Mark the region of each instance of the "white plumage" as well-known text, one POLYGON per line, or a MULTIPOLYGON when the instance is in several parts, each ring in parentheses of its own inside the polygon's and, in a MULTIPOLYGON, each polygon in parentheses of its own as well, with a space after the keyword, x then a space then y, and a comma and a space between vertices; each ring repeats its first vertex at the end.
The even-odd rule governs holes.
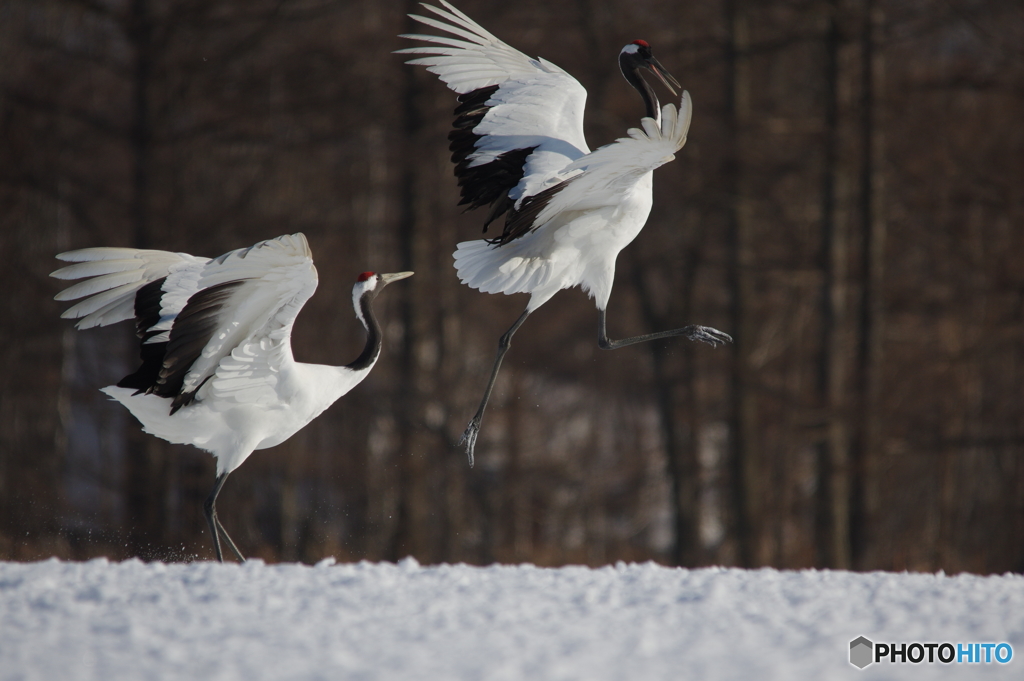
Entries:
POLYGON ((628 135, 565 166, 556 177, 569 179, 536 216, 531 233, 497 247, 485 240, 459 243, 454 256, 456 269, 463 283, 487 293, 531 293, 527 309, 532 312, 562 289, 580 285, 593 297, 598 308, 606 309, 611 292, 616 256, 635 238, 645 224, 652 205, 651 170, 674 159, 674 153, 684 145, 690 118, 690 100, 685 92, 682 99, 683 116, 670 104, 663 107, 663 120, 660 128, 649 117, 642 120, 643 129, 629 129, 628 135))
POLYGON ((570 163, 590 153, 583 130, 583 118, 587 92, 576 79, 556 65, 541 58, 533 59, 496 38, 446 1, 439 0, 450 12, 424 4, 424 8, 445 19, 447 23, 426 17, 411 15, 418 22, 452 34, 459 38, 418 34, 405 35, 401 37, 433 43, 438 46, 405 48, 399 53, 428 55, 407 62, 425 66, 458 94, 465 95, 492 86, 498 86, 486 101, 489 111, 472 131, 481 137, 470 156, 470 168, 486 164, 508 151, 536 147, 528 158, 523 179, 508 193, 516 200, 535 194, 551 184, 551 180, 570 163))
POLYGON ((501 339, 489 382, 479 408, 463 435, 471 465, 480 423, 503 356, 513 335, 528 315, 562 289, 580 286, 593 297, 600 314, 599 345, 609 350, 642 341, 681 335, 713 345, 731 340, 726 333, 698 325, 613 341, 605 333, 605 314, 612 288, 617 254, 636 237, 647 220, 652 204, 652 173, 684 146, 691 117, 691 97, 684 91, 678 108, 670 103, 661 108, 652 87, 639 74, 644 68, 674 92, 678 84, 653 56, 647 42, 638 40, 622 48, 618 61, 624 77, 643 96, 647 116, 624 137, 591 153, 582 132, 586 91, 572 76, 543 58, 531 58, 499 40, 445 0, 439 0, 445 9, 422 5, 438 18, 410 15, 415 20, 449 35, 414 34, 402 36, 429 44, 399 51, 417 56, 408 63, 425 66, 460 96, 454 128, 449 137, 464 205, 492 208, 484 227, 505 214, 503 233, 497 238, 459 243, 453 259, 461 282, 487 293, 529 293, 531 298, 523 314, 501 339))
POLYGON ((89 248, 61 254, 57 258, 74 263, 51 274, 58 279, 84 279, 55 296, 61 301, 86 298, 63 313, 63 318, 79 318, 78 329, 108 325, 135 317, 144 362, 137 372, 102 390, 130 410, 146 431, 172 443, 189 444, 213 453, 217 461, 217 482, 205 507, 218 558, 222 559, 218 529, 241 560, 241 555, 216 517, 215 499, 227 476, 255 450, 268 448, 285 441, 363 380, 376 362, 381 348, 380 329, 372 311, 372 300, 385 285, 413 273, 383 274, 363 273, 352 290, 356 315, 368 331, 366 347, 357 361, 341 367, 297 363, 292 356, 290 337, 295 318, 317 287, 317 275, 307 241, 302 233, 282 236, 211 259, 161 251, 120 248, 89 248))

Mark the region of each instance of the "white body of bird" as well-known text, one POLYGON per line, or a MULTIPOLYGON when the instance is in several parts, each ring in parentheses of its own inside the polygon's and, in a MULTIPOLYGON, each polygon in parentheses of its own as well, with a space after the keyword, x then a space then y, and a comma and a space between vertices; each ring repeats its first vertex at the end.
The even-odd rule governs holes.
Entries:
POLYGON ((103 387, 102 391, 125 406, 142 425, 144 431, 172 443, 191 445, 209 452, 217 459, 217 475, 231 472, 240 466, 253 451, 273 447, 284 442, 315 419, 336 401, 361 382, 369 372, 346 371, 340 367, 289 362, 272 371, 263 366, 253 367, 252 348, 241 347, 232 352, 230 360, 222 360, 215 378, 200 390, 195 401, 173 414, 169 414, 168 399, 154 394, 136 394, 136 390, 114 386, 103 387))
POLYGON ((568 165, 559 175, 568 179, 538 214, 531 232, 498 247, 486 239, 459 243, 454 256, 456 269, 462 283, 487 293, 531 293, 528 311, 537 309, 561 289, 582 286, 594 300, 599 309, 606 309, 611 295, 617 255, 639 234, 646 222, 653 204, 652 186, 654 169, 674 159, 674 153, 684 145, 690 118, 690 99, 684 92, 682 103, 684 115, 679 117, 673 105, 664 106, 661 128, 650 119, 643 119, 644 129, 631 129, 628 137, 593 152, 568 165))
POLYGON ((642 95, 647 115, 621 139, 591 152, 582 133, 586 91, 574 77, 543 58, 531 58, 504 43, 445 0, 439 0, 445 9, 423 5, 434 17, 410 15, 414 20, 447 35, 414 34, 402 36, 428 44, 398 51, 417 56, 407 63, 422 65, 460 95, 449 140, 463 203, 472 208, 491 206, 484 226, 505 215, 501 237, 459 243, 453 257, 460 281, 486 293, 528 293, 531 297, 524 313, 502 337, 483 400, 463 436, 471 466, 476 437, 500 364, 513 336, 526 317, 562 289, 580 286, 593 298, 599 311, 599 347, 613 349, 643 341, 680 335, 714 344, 730 340, 723 332, 696 325, 614 341, 606 337, 605 313, 612 290, 617 255, 641 232, 652 208, 652 171, 671 160, 686 141, 692 110, 689 94, 683 91, 678 108, 670 103, 661 108, 653 89, 639 74, 646 68, 674 93, 678 83, 665 71, 643 39, 632 42, 619 52, 619 66, 625 78, 642 95))
POLYGON ((483 239, 459 243, 454 254, 455 266, 461 282, 484 293, 527 293, 531 295, 527 308, 531 313, 562 289, 580 286, 592 297, 599 308, 606 308, 611 294, 617 254, 639 234, 652 207, 651 178, 649 174, 633 186, 617 205, 565 211, 544 224, 544 228, 500 248, 483 239))
POLYGON ((461 282, 487 293, 531 293, 529 311, 535 310, 559 290, 580 285, 593 296, 598 309, 605 309, 610 296, 617 254, 643 229, 652 206, 652 171, 665 163, 685 144, 692 109, 688 93, 683 93, 679 111, 670 103, 660 111, 654 103, 655 118, 641 120, 642 128, 629 129, 628 136, 591 153, 582 130, 587 92, 574 77, 545 59, 531 58, 495 37, 450 4, 441 0, 447 11, 423 5, 445 21, 414 15, 415 20, 456 37, 415 34, 404 37, 434 44, 401 50, 405 54, 427 55, 409 61, 424 66, 461 96, 479 92, 481 101, 464 117, 480 116, 472 128, 473 148, 466 153, 464 174, 496 164, 510 152, 531 150, 523 158, 521 179, 506 191, 513 204, 507 223, 546 190, 552 195, 520 235, 497 244, 490 239, 458 243, 454 263, 461 282))
POLYGON ((215 524, 237 554, 241 556, 217 520, 214 504, 223 481, 254 451, 280 445, 365 379, 380 355, 381 331, 372 311, 372 300, 385 285, 413 273, 384 274, 362 273, 352 290, 356 316, 368 331, 366 346, 357 361, 343 367, 296 363, 291 350, 291 332, 298 313, 317 288, 317 275, 308 244, 302 233, 275 238, 212 259, 162 251, 119 248, 89 248, 57 255, 59 259, 74 263, 51 274, 58 279, 86 279, 58 293, 57 300, 85 299, 65 311, 63 318, 78 318, 80 330, 135 318, 143 365, 116 385, 101 390, 125 406, 139 420, 146 432, 176 444, 188 444, 212 453, 217 462, 217 482, 206 507, 219 559, 221 552, 215 524))

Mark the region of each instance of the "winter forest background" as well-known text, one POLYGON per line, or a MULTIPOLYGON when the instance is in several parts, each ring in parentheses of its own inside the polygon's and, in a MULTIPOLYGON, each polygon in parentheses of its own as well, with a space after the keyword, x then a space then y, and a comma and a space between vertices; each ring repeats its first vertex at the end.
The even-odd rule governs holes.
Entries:
POLYGON ((176 560, 212 557, 201 506, 213 482, 213 458, 142 434, 129 414, 97 391, 136 366, 131 325, 77 333, 54 300, 56 252, 94 245, 149 247, 212 256, 282 234, 303 230, 312 247, 322 282, 295 326, 298 360, 342 364, 357 356, 364 337, 351 309, 351 283, 361 270, 417 272, 378 300, 386 340, 382 359, 367 381, 286 444, 257 453, 232 475, 219 501, 220 516, 245 553, 269 560, 393 560, 599 564, 651 559, 667 564, 996 572, 1024 570, 1024 20, 1019 0, 701 0, 458 1, 458 7, 519 50, 546 57, 575 75, 589 91, 586 128, 592 148, 611 141, 639 122, 643 106, 616 69, 620 46, 642 37, 694 98, 694 118, 687 146, 655 175, 655 206, 646 229, 621 255, 608 318, 613 338, 700 322, 732 333, 736 345, 715 349, 678 339, 605 353, 597 348, 597 313, 579 290, 562 293, 531 317, 514 341, 486 418, 472 471, 456 443, 480 396, 499 336, 521 312, 527 298, 485 295, 460 285, 450 262, 456 242, 478 237, 483 214, 461 215, 446 143, 455 96, 423 69, 404 66, 397 34, 414 31, 409 0, 1 0, 0 5, 0 553, 0 559, 112 557, 176 560))

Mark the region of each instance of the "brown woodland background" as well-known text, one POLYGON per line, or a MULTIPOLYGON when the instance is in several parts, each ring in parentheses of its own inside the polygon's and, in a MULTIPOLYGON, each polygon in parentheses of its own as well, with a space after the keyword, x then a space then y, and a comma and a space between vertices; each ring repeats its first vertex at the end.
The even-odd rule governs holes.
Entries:
POLYGON ((382 359, 368 380, 286 444, 256 453, 229 479, 219 502, 221 517, 245 553, 269 560, 395 560, 598 564, 650 559, 669 564, 995 572, 1024 571, 1024 12, 1020 0, 777 0, 494 2, 459 0, 459 7, 509 44, 562 65, 589 89, 587 132, 592 148, 611 141, 638 122, 643 105, 617 72, 620 46, 642 36, 693 97, 695 112, 688 145, 655 176, 655 208, 643 233, 622 253, 608 317, 613 338, 700 322, 732 333, 736 345, 715 349, 678 339, 604 353, 597 348, 597 313, 580 290, 562 293, 531 317, 514 341, 488 413, 472 471, 456 442, 476 406, 499 336, 521 312, 527 298, 484 295, 459 284, 450 261, 456 242, 478 237, 483 214, 460 214, 446 145, 455 96, 421 68, 404 66, 397 34, 412 31, 409 0, 1 0, 0 13, 0 559, 127 557, 184 561, 212 556, 200 505, 212 486, 214 465, 208 454, 144 436, 128 413, 97 391, 135 368, 131 325, 79 332, 59 316, 54 253, 94 245, 149 247, 211 256, 281 234, 304 231, 313 248, 322 282, 296 325, 299 360, 343 364, 358 355, 364 337, 351 309, 351 283, 362 270, 417 272, 377 299, 386 339, 382 359))

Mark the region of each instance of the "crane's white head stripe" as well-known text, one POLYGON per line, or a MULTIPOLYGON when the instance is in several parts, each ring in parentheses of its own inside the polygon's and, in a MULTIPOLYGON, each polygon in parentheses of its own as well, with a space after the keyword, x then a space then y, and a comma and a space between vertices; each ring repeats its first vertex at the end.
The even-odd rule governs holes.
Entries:
POLYGON ((367 326, 367 322, 363 315, 360 303, 360 300, 365 293, 376 289, 380 280, 380 276, 372 272, 363 272, 359 277, 353 288, 353 304, 357 317, 364 326, 367 326))

